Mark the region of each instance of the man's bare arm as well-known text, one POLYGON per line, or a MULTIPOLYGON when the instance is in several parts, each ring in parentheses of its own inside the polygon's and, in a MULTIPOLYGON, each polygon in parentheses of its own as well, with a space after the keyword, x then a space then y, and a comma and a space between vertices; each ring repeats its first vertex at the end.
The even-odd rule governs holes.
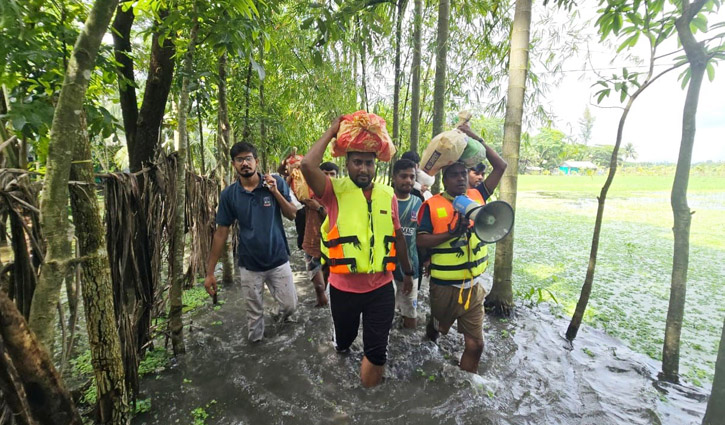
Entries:
POLYGON ((315 143, 310 149, 304 157, 301 163, 301 170, 305 180, 314 193, 320 196, 324 193, 326 181, 326 177, 323 171, 319 167, 321 163, 328 144, 338 133, 341 117, 337 117, 331 125, 315 143))
POLYGON ((218 261, 222 254, 231 228, 227 226, 217 226, 214 234, 211 248, 207 262, 206 275, 204 285, 207 292, 213 296, 217 291, 216 279, 214 275, 214 270, 218 261))

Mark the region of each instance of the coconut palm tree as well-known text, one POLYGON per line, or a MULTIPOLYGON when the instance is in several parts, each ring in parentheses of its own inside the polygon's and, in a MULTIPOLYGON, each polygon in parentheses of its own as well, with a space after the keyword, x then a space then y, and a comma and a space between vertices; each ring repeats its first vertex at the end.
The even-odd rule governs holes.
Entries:
POLYGON ((638 155, 634 147, 633 143, 629 142, 624 146, 623 152, 625 161, 631 158, 632 160, 636 160, 638 156, 638 155))

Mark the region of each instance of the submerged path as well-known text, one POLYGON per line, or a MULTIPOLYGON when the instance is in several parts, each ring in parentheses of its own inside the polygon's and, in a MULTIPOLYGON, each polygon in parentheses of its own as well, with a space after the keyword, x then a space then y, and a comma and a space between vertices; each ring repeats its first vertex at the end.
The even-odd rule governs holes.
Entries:
MULTIPOLYGON (((337 355, 331 344, 331 320, 328 308, 314 308, 314 291, 302 272, 294 273, 300 301, 293 323, 277 323, 271 318, 272 299, 265 294, 266 340, 255 345, 247 341, 243 298, 239 287, 223 288, 219 298, 226 302, 216 311, 210 304, 193 312, 184 320, 187 354, 158 375, 147 375, 141 382, 141 398, 151 398, 151 410, 134 418, 136 424, 366 424, 700 424, 708 397, 703 389, 657 384, 656 377, 659 364, 644 355, 633 352, 623 344, 598 330, 583 328, 572 349, 562 337, 569 321, 552 315, 545 303, 538 307, 519 307, 517 317, 510 320, 485 319, 486 346, 478 375, 462 372, 455 366, 463 348, 463 337, 453 330, 436 345, 423 339, 428 290, 424 286, 419 297, 423 318, 415 331, 403 330, 396 324, 390 338, 389 359, 383 385, 367 391, 359 386, 358 371, 363 349, 358 338, 350 355, 337 355)), ((301 252, 293 251, 293 270, 304 270, 301 252)))

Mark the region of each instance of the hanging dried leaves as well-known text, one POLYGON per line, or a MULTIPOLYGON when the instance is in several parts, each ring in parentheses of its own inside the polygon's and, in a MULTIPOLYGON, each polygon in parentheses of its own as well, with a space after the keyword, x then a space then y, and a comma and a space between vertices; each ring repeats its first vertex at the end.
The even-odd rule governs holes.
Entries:
POLYGON ((42 263, 45 251, 40 225, 38 202, 39 185, 31 181, 27 171, 14 169, 0 169, 0 215, 8 215, 10 220, 11 236, 11 243, 13 254, 13 262, 3 265, 0 269, 0 282, 6 282, 6 291, 26 319, 29 317, 30 307, 38 276, 40 264, 42 263))

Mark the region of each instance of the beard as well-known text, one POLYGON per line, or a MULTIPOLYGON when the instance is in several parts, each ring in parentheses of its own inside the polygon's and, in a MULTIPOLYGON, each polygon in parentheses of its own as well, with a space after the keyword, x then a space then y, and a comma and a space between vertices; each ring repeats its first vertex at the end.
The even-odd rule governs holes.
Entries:
POLYGON ((371 180, 366 176, 364 181, 361 180, 359 176, 357 178, 353 179, 352 179, 356 186, 357 186, 362 189, 363 189, 369 186, 371 182, 371 180))
POLYGON ((255 171, 253 170, 244 170, 236 172, 243 178, 248 178, 252 177, 255 173, 255 171))

